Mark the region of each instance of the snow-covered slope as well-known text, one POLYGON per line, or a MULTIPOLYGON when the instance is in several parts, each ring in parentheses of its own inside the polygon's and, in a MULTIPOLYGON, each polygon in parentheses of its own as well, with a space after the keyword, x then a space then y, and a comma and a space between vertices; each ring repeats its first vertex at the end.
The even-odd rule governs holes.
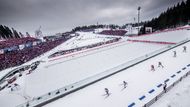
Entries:
MULTIPOLYGON (((141 63, 133 67, 112 76, 94 84, 78 91, 62 98, 55 101, 49 104, 45 105, 45 107, 55 107, 59 106, 74 107, 78 106, 85 107, 126 107, 134 103, 134 107, 140 107, 153 98, 163 90, 162 86, 160 87, 156 87, 160 84, 163 84, 165 80, 169 79, 170 80, 166 83, 169 85, 171 84, 178 79, 184 74, 188 71, 190 70, 190 67, 178 74, 177 72, 188 65, 190 63, 188 59, 190 58, 190 52, 184 53, 182 52, 183 48, 183 46, 179 47, 162 54, 158 56, 141 63), (106 97, 105 93, 104 88, 108 88, 111 95, 106 97), (127 81, 128 85, 126 89, 124 89, 122 85, 123 81, 127 81), (164 68, 161 68, 157 67, 160 60, 164 66, 164 68), (154 65, 156 70, 151 72, 150 67, 151 65, 154 65), (173 57, 173 51, 176 50, 178 54, 177 53, 177 57, 173 57), (139 99, 143 96, 145 96, 145 98, 141 100, 139 99), (171 77, 173 74, 177 75, 173 78, 171 77)), ((190 48, 190 43, 186 44, 185 44, 188 48, 189 50, 190 48)))
MULTIPOLYGON (((43 63, 41 63, 39 67, 30 75, 25 76, 25 78, 20 82, 20 86, 23 90, 24 94, 31 97, 30 99, 23 99, 20 95, 16 95, 8 89, 0 92, 0 102, 3 107, 10 107, 15 106, 24 102, 33 98, 57 89, 69 84, 74 83, 78 81, 102 72, 109 69, 113 68, 121 64, 132 60, 141 56, 149 53, 169 45, 157 44, 136 43, 126 42, 126 38, 122 38, 119 42, 105 46, 100 47, 83 52, 74 54, 66 57, 54 58, 54 60, 49 59, 48 56, 60 50, 66 49, 64 47, 70 48, 75 47, 73 44, 80 46, 87 45, 91 43, 91 42, 95 43, 98 41, 104 41, 105 38, 100 38, 103 36, 95 38, 86 37, 84 38, 88 38, 86 43, 81 42, 87 40, 83 38, 73 38, 40 57, 32 61, 41 60, 46 61, 43 63), (6 103, 5 99, 10 101, 10 103, 6 103), (9 99, 17 98, 18 101, 9 99)), ((167 53, 142 63, 135 67, 129 69, 125 71, 106 79, 67 96, 47 106, 53 106, 64 105, 67 107, 75 107, 77 104, 84 107, 88 105, 95 106, 106 106, 119 107, 126 106, 131 103, 135 101, 137 105, 142 105, 142 102, 138 102, 138 97, 146 93, 151 88, 159 83, 163 82, 163 78, 164 79, 173 73, 176 69, 180 69, 187 61, 189 57, 189 53, 185 54, 181 52, 182 47, 178 47, 177 51, 179 55, 175 60, 172 56, 172 52, 167 53), (157 72, 151 72, 149 71, 151 63, 156 65, 158 61, 162 61, 166 68, 162 69, 156 68, 157 72), (105 99, 105 96, 103 96, 105 87, 109 88, 112 94, 109 98, 105 99), (128 88, 122 91, 122 84, 121 86, 123 80, 126 80, 129 84, 128 88), (174 68, 173 65, 178 64, 178 66, 174 68), (181 63, 179 65, 177 61, 181 63)), ((186 32, 188 30, 184 30, 174 33, 167 33, 163 33, 159 35, 166 40, 171 40, 171 42, 179 41, 179 38, 187 38, 190 33, 190 31, 186 32)), ((152 35, 153 37, 150 39, 159 40, 158 36, 152 35)), ((99 36, 97 34, 88 33, 94 37, 99 36)), ((152 36, 144 36, 144 38, 147 37, 147 39, 152 36)), ((151 98, 148 97, 146 100, 151 98)), ((188 44, 188 49, 190 48, 188 44)), ((32 63, 28 62, 27 64, 32 63)))
POLYGON ((137 37, 132 37, 128 39, 135 40, 144 40, 153 41, 157 41, 172 42, 177 43, 183 40, 185 40, 185 39, 190 37, 189 33, 190 31, 186 29, 182 30, 177 30, 168 32, 164 32, 155 34, 151 34, 137 37))
POLYGON ((188 77, 184 79, 171 90, 168 92, 160 99, 151 106, 152 107, 190 107, 189 98, 190 100, 190 76, 188 76, 188 77))
POLYGON ((106 36, 108 35, 103 36, 98 34, 96 34, 92 32, 78 32, 76 33, 80 35, 78 36, 76 36, 71 39, 72 40, 67 41, 66 45, 62 45, 62 47, 59 47, 66 50, 69 49, 71 49, 79 47, 88 46, 86 45, 94 44, 102 42, 105 42, 113 38, 117 38, 113 36, 106 36))
POLYGON ((27 86, 26 91, 29 95, 34 96, 38 96, 44 94, 72 83, 74 83, 78 81, 94 75, 117 66, 121 64, 129 61, 133 59, 156 50, 164 46, 162 45, 152 45, 150 48, 148 44, 132 43, 125 42, 120 45, 116 47, 113 47, 110 49, 103 50, 93 54, 77 57, 79 56, 72 56, 72 58, 65 58, 54 61, 48 62, 44 64, 39 68, 32 74, 28 78, 26 82, 27 86), (137 47, 140 47, 142 46, 145 47, 140 49, 137 47), (43 81, 46 81, 45 84, 43 81))

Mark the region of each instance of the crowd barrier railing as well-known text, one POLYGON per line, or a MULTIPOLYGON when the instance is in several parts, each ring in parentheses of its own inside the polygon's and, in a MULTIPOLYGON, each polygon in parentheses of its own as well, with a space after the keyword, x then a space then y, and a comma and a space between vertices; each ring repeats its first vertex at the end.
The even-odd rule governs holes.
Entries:
POLYGON ((166 90, 164 90, 157 95, 152 99, 145 104, 144 105, 143 107, 149 107, 157 101, 166 93, 180 82, 185 78, 188 76, 189 76, 190 72, 189 70, 187 73, 182 76, 177 80, 171 84, 171 85, 166 88, 166 90))

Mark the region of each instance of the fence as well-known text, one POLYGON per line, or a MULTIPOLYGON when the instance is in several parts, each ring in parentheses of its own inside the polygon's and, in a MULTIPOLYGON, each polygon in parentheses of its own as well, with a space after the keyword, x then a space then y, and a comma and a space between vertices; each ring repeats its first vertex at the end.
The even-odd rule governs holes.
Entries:
POLYGON ((158 100, 168 91, 172 88, 178 83, 188 76, 190 73, 190 71, 189 71, 181 77, 176 81, 168 87, 167 87, 165 92, 163 89, 163 91, 151 100, 144 105, 143 107, 149 107, 150 106, 158 100))
POLYGON ((162 44, 173 45, 177 43, 169 42, 158 41, 154 41, 140 40, 132 40, 128 39, 127 41, 134 42, 140 42, 149 43, 162 44))
MULTIPOLYGON (((125 63, 111 69, 96 75, 85 79, 72 84, 59 89, 48 93, 39 97, 33 99, 23 104, 16 106, 19 107, 29 107, 33 106, 38 107, 42 106, 56 100, 64 96, 81 89, 94 83, 111 76, 122 71, 127 69, 131 67, 149 59, 156 56, 161 54, 174 48, 182 45, 190 41, 189 39, 187 39, 175 45, 166 47, 151 53, 135 59, 131 61, 125 63)), ((147 106, 149 104, 148 102, 147 106)))

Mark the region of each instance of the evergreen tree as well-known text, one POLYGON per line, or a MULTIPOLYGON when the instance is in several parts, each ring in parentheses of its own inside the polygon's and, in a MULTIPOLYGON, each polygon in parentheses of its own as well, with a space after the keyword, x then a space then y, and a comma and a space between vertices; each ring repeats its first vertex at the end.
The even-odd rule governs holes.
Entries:
POLYGON ((9 27, 1 25, 0 26, 0 39, 6 39, 15 38, 19 38, 24 35, 20 32, 21 36, 17 33, 17 31, 12 28, 12 31, 9 27))
POLYGON ((12 37, 16 38, 20 38, 20 37, 17 31, 15 30, 13 29, 15 28, 12 28, 13 34, 14 36, 12 37))
POLYGON ((144 28, 140 31, 142 31, 142 33, 144 33, 143 30, 144 32, 145 27, 151 27, 155 30, 160 30, 168 28, 173 28, 175 27, 184 25, 188 23, 189 20, 190 22, 190 13, 189 15, 190 9, 190 0, 188 0, 185 2, 183 1, 172 7, 167 9, 167 11, 161 13, 159 17, 155 18, 152 19, 152 20, 145 23, 144 24, 144 28))
POLYGON ((26 33, 26 37, 30 37, 30 35, 27 31, 26 33))
POLYGON ((0 25, 0 34, 3 39, 6 39, 6 35, 4 34, 3 29, 4 29, 2 25, 0 25))
POLYGON ((23 38, 24 36, 20 31, 19 34, 20 38, 23 38))
POLYGON ((7 31, 9 38, 13 38, 13 34, 11 30, 9 29, 10 28, 5 26, 5 30, 7 31))

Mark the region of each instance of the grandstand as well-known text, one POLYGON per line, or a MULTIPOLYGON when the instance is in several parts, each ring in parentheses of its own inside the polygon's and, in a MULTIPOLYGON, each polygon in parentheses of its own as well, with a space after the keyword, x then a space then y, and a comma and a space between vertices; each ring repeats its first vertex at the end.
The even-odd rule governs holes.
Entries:
POLYGON ((126 30, 104 30, 98 34, 111 35, 119 36, 123 36, 128 32, 126 30))
POLYGON ((11 67, 18 66, 35 58, 39 56, 44 53, 49 51, 62 43, 68 39, 62 38, 60 38, 56 40, 52 41, 51 40, 49 41, 43 42, 40 40, 34 38, 28 37, 25 38, 11 39, 10 39, 3 41, 0 42, 0 44, 2 44, 0 48, 1 51, 0 56, 0 70, 2 70, 11 67))

